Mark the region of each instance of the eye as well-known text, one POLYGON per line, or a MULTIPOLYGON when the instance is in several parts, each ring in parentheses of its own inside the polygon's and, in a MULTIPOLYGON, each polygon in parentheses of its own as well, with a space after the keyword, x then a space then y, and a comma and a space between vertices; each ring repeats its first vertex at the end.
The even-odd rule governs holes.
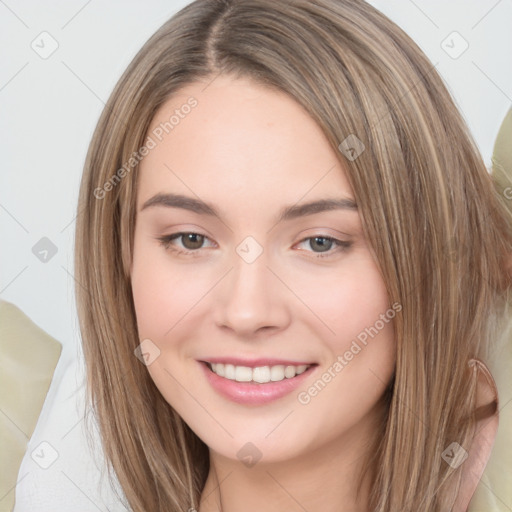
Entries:
POLYGON ((348 250, 352 244, 351 242, 343 241, 328 236, 318 235, 313 237, 308 237, 299 242, 298 246, 305 244, 307 244, 312 251, 310 252, 316 253, 316 257, 328 257, 340 251, 348 250))
MULTIPOLYGON (((198 253, 200 249, 208 247, 214 247, 215 245, 207 236, 194 232, 180 232, 173 234, 157 238, 165 249, 171 250, 179 254, 189 254, 198 253)), ((317 235, 303 239, 297 246, 306 244, 310 247, 305 251, 314 253, 316 258, 327 257, 331 256, 341 251, 347 250, 352 246, 352 242, 342 241, 330 236, 317 235)))
POLYGON ((161 244, 167 249, 171 249, 179 253, 187 254, 203 248, 206 241, 210 242, 211 246, 215 245, 204 235, 193 232, 180 232, 173 234, 158 238, 161 244), (176 241, 181 241, 181 245, 176 243, 176 241))

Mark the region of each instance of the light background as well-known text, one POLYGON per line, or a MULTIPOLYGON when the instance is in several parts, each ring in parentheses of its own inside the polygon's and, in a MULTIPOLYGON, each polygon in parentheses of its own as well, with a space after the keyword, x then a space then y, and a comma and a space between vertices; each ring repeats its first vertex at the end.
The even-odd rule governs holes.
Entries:
MULTIPOLYGON (((40 326, 64 345, 67 352, 76 350, 79 338, 74 301, 73 252, 74 221, 79 182, 86 151, 101 110, 120 75, 143 44, 167 19, 189 2, 162 0, 141 1, 57 0, 44 2, 0 0, 0 45, 2 52, 0 71, 0 125, 2 164, 0 179, 0 296, 18 306, 40 326), (50 239, 58 252, 46 262, 40 261, 31 249, 42 237, 50 239), (31 44, 50 49, 49 36, 39 36, 45 30, 58 42, 58 49, 45 60, 31 48, 31 44)), ((372 0, 373 4, 401 26, 427 54, 447 83, 475 138, 486 163, 490 165, 493 143, 501 122, 512 102, 512 0, 372 0), (452 57, 463 48, 464 39, 469 48, 457 58, 452 57)))

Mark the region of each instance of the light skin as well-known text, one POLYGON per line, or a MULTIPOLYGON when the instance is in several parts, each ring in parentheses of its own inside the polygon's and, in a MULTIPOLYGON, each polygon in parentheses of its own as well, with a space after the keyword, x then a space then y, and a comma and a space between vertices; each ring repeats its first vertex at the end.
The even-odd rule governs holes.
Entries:
POLYGON ((152 122, 150 132, 193 96, 199 104, 142 160, 138 184, 137 215, 131 276, 140 340, 150 339, 161 352, 147 369, 161 393, 210 449, 210 470, 200 503, 200 512, 279 511, 368 511, 368 479, 364 481, 360 499, 356 500, 357 475, 376 431, 376 422, 382 410, 380 400, 392 377, 395 363, 395 343, 392 322, 388 322, 307 404, 299 403, 298 392, 308 390, 350 347, 355 338, 391 308, 386 288, 370 247, 365 238, 358 209, 347 207, 355 198, 337 154, 314 121, 287 95, 241 79, 219 76, 205 89, 206 82, 188 85, 160 108, 152 122), (238 404, 220 395, 208 382, 198 361, 221 356, 280 358, 318 363, 301 388, 273 402, 257 406, 238 404), (160 194, 175 194, 206 202, 216 209, 218 215, 211 215, 149 200, 160 194), (278 219, 283 209, 325 199, 343 199, 342 207, 278 219), (250 235, 264 251, 250 264, 235 249, 250 235), (263 456, 253 467, 246 467, 236 453, 250 441, 263 456), (160 238, 178 233, 196 233, 204 237, 177 237, 163 245, 160 238))

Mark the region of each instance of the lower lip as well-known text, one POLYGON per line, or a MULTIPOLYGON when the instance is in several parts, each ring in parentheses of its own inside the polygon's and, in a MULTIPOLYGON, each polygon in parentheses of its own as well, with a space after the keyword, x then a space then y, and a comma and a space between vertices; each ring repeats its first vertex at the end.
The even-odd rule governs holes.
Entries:
POLYGON ((286 378, 281 381, 264 383, 240 382, 221 377, 216 374, 203 362, 199 362, 204 372, 207 379, 213 388, 219 393, 225 397, 237 403, 248 405, 260 405, 268 403, 283 397, 287 395, 299 387, 309 376, 315 369, 317 365, 311 366, 301 374, 291 378, 286 378))

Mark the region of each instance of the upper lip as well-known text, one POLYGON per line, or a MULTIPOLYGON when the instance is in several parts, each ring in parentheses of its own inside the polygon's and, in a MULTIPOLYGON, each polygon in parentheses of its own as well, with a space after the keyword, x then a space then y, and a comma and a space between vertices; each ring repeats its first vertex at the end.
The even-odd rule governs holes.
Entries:
POLYGON ((286 366, 291 366, 312 365, 317 363, 310 362, 272 358, 266 358, 246 359, 230 357, 214 357, 210 358, 200 360, 206 363, 211 363, 218 364, 216 363, 230 364, 237 366, 241 366, 253 368, 258 367, 283 365, 286 366))

